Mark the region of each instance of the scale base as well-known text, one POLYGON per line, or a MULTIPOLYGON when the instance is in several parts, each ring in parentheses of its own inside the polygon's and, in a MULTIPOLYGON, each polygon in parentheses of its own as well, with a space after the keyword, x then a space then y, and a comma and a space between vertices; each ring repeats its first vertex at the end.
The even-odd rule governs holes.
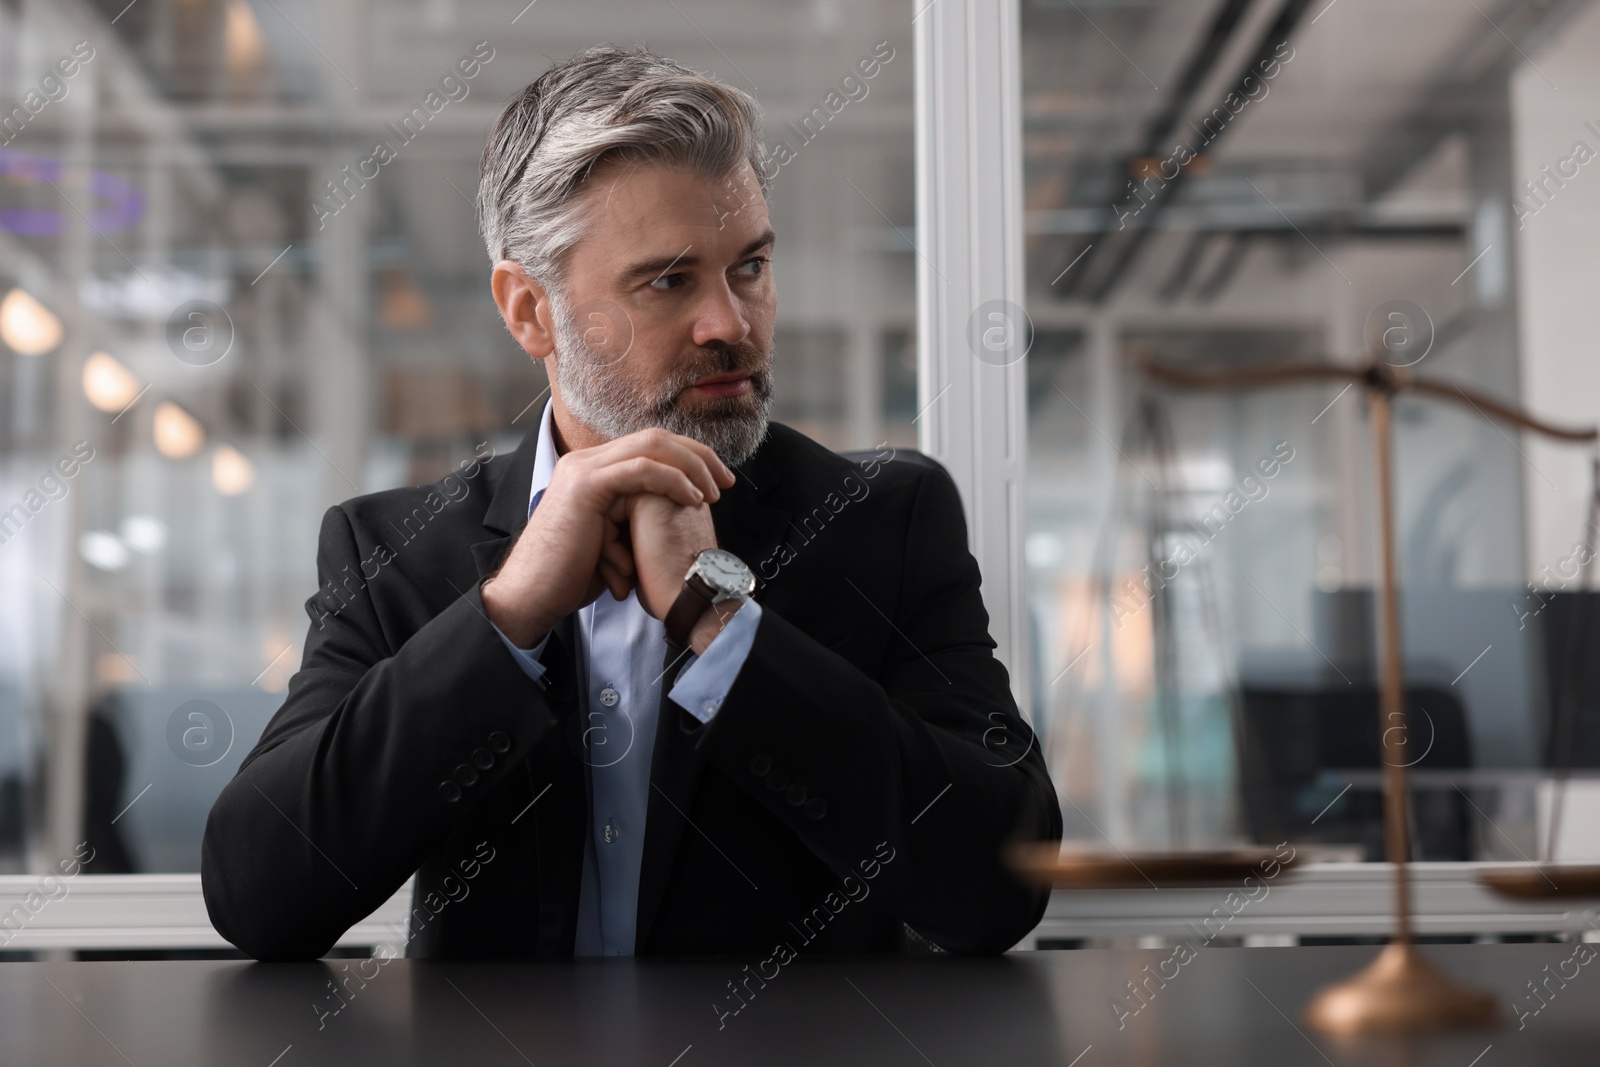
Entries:
POLYGON ((1419 955, 1410 944, 1391 942, 1367 968, 1344 982, 1320 990, 1308 1004, 1302 1017, 1308 1026, 1333 1035, 1411 1034, 1450 1029, 1465 1029, 1495 1026, 1501 1018, 1493 995, 1458 984, 1419 955))

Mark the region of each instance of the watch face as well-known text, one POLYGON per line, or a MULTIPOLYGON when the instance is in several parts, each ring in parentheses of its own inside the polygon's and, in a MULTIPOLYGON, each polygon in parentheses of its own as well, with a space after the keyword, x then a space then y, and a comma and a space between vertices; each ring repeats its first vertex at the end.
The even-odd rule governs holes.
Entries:
POLYGON ((717 593, 720 598, 750 595, 754 591, 755 577, 745 563, 732 553, 720 548, 706 549, 698 555, 693 568, 717 593))

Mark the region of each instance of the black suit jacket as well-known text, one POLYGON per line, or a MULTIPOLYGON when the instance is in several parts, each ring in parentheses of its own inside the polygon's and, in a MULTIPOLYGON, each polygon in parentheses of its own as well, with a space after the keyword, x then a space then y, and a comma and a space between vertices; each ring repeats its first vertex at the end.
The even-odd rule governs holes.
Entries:
MULTIPOLYGON (((767 954, 780 942, 809 951, 884 951, 903 945, 903 924, 950 951, 1005 951, 1040 920, 1048 894, 1014 881, 999 858, 1008 838, 1059 839, 1060 811, 1037 743, 1018 713, 991 639, 956 488, 942 468, 896 461, 855 464, 776 423, 764 444, 712 509, 719 542, 757 570, 763 615, 745 666, 708 726, 664 697, 655 741, 637 920, 636 954, 767 954)), ((211 921, 230 942, 257 959, 317 958, 416 873, 408 955, 437 958, 555 957, 573 954, 588 810, 570 616, 545 647, 546 678, 535 683, 518 667, 483 612, 479 591, 525 524, 537 429, 512 454, 473 464, 437 484, 360 496, 325 513, 318 555, 320 590, 306 605, 313 624, 285 703, 212 808, 203 841, 202 886, 211 921)))

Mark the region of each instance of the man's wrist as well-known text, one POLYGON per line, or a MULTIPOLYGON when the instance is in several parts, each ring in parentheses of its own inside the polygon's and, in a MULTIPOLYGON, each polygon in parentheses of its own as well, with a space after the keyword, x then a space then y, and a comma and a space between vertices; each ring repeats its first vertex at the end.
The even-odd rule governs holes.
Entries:
POLYGON ((506 600, 505 591, 492 579, 480 586, 480 595, 486 617, 517 648, 527 650, 535 647, 543 640, 553 627, 553 622, 544 622, 536 618, 528 618, 513 610, 506 600))
POLYGON ((721 631, 747 601, 746 597, 739 597, 712 604, 691 629, 689 643, 690 647, 696 655, 702 655, 721 631))

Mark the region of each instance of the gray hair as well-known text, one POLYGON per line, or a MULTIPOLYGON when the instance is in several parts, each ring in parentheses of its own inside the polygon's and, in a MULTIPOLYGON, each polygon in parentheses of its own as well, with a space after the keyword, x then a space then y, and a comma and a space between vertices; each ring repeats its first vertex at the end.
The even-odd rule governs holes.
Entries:
POLYGON ((764 199, 767 195, 766 152, 760 134, 758 105, 750 94, 640 48, 629 50, 606 46, 589 49, 549 69, 524 89, 504 108, 483 153, 477 205, 478 222, 491 261, 514 260, 547 287, 559 287, 561 258, 584 235, 580 196, 585 179, 601 162, 664 163, 686 167, 711 179, 730 174, 747 161, 755 170, 764 199))

